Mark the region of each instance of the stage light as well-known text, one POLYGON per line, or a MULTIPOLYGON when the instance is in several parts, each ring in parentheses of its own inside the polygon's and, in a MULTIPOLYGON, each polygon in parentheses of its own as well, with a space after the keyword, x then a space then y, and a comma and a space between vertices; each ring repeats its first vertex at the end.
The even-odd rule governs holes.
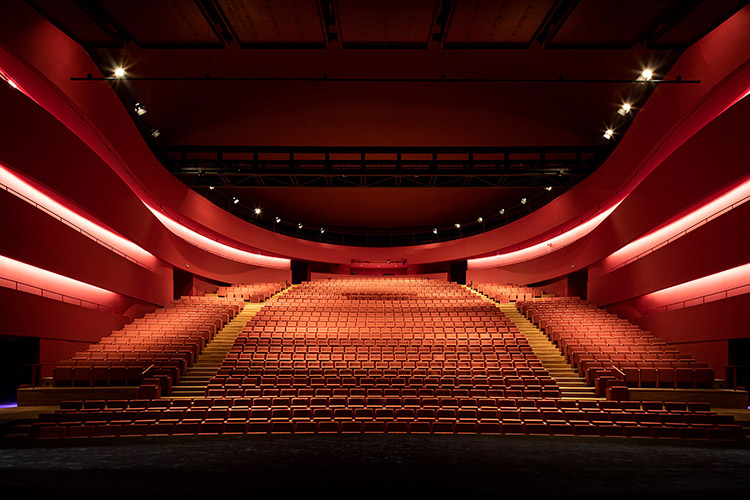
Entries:
POLYGON ((614 133, 612 129, 608 129, 603 135, 604 138, 608 140, 609 140, 613 137, 613 133, 614 133))
POLYGON ((321 234, 325 233, 325 228, 320 228, 320 232, 321 234))
POLYGON ((254 210, 255 215, 260 215, 262 211, 261 208, 257 208, 257 206, 254 210))
POLYGON ((9 79, 7 81, 10 86, 15 89, 18 90, 18 87, 13 80, 9 79))
POLYGON ((481 223, 483 222, 483 218, 482 217, 478 217, 477 222, 481 223))
POLYGON ((550 186, 549 186, 545 188, 548 192, 551 192, 553 188, 550 186))
POLYGON ((460 223, 456 223, 455 226, 458 230, 459 229, 461 228, 461 224, 460 223))
POLYGON ((624 103, 617 111, 621 116, 625 116, 631 109, 631 105, 628 103, 624 103))
POLYGON ((125 75, 125 70, 121 67, 116 67, 114 71, 114 76, 118 78, 123 78, 125 75))
POLYGON ((239 199, 235 197, 233 197, 233 203, 235 204, 239 203, 239 199))
POLYGON ((437 228, 433 228, 433 229, 432 233, 437 235, 438 233, 438 232, 437 228))
POLYGON ((303 224, 302 223, 298 223, 297 227, 299 228, 297 229, 301 229, 303 228, 303 224))
POLYGON ((504 209, 500 209, 499 212, 500 215, 504 215, 505 213, 505 209, 503 208, 504 209))
POLYGON ((216 188, 213 186, 209 186, 209 190, 213 190, 216 188))
POLYGON ((147 112, 146 108, 140 103, 136 102, 134 107, 136 112, 138 116, 142 116, 146 114, 147 112))
POLYGON ((649 69, 645 69, 642 73, 638 78, 639 81, 649 81, 651 80, 653 76, 653 72, 649 69))
POLYGON ((151 135, 155 138, 157 138, 160 136, 160 132, 158 129, 152 128, 150 131, 151 135))
POLYGON ((521 204, 525 205, 526 204, 527 204, 528 199, 524 197, 524 198, 521 199, 521 204))
POLYGON ((277 223, 280 223, 281 222, 281 218, 277 216, 275 219, 276 224, 277 223))

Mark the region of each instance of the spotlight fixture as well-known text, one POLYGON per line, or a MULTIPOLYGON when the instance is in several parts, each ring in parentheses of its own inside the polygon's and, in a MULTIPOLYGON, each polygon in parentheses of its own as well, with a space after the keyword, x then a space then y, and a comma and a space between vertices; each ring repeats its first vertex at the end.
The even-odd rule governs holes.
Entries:
POLYGON ((125 71, 122 67, 118 67, 114 69, 114 76, 117 78, 123 78, 125 75, 125 71))
POLYGON ((280 223, 281 222, 281 218, 277 216, 275 219, 276 224, 277 223, 280 223))
POLYGON ((460 223, 456 223, 455 226, 458 230, 459 229, 461 228, 461 224, 460 223))
POLYGON ((140 103, 136 102, 134 106, 136 112, 138 116, 142 116, 146 114, 147 112, 146 108, 140 103))
POLYGON ((254 210, 254 214, 256 215, 260 215, 262 210, 261 209, 256 207, 254 210))
POLYGON ((325 233, 325 228, 320 228, 320 232, 321 234, 325 233))
POLYGON ((298 223, 297 227, 299 228, 297 229, 301 229, 303 228, 303 224, 302 223, 298 223))
POLYGON ((612 129, 608 129, 603 135, 604 138, 608 140, 609 140, 613 137, 613 133, 614 133, 612 129))
POLYGON ((505 213, 505 209, 503 208, 504 209, 500 209, 499 212, 500 215, 504 215, 505 213))
POLYGON ((525 205, 527 202, 528 201, 527 198, 526 199, 525 197, 521 199, 521 204, 525 205))
POLYGON ((233 197, 233 202, 234 204, 238 204, 239 203, 239 199, 235 197, 233 197))
POLYGON ((631 110, 631 105, 628 103, 624 103, 617 111, 619 115, 624 116, 631 110))
POLYGON ((437 228, 433 228, 433 229, 432 233, 437 235, 438 233, 438 232, 437 228))
POLYGON ((653 76, 653 72, 649 69, 645 69, 637 79, 639 81, 649 81, 651 80, 653 76))
POLYGON ((155 138, 157 138, 160 136, 160 132, 158 129, 152 128, 150 131, 151 135, 155 138))
POLYGON ((213 190, 216 188, 213 186, 209 186, 209 190, 213 190))
POLYGON ((7 81, 10 86, 15 89, 18 90, 18 87, 13 80, 9 79, 7 81))
POLYGON ((483 222, 483 218, 481 216, 479 217, 478 217, 477 221, 478 223, 482 223, 483 222))

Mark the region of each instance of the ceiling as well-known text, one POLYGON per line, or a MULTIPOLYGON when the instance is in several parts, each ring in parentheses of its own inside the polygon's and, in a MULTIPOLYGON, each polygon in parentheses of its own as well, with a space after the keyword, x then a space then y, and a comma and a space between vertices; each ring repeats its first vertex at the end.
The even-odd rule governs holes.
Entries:
POLYGON ((746 2, 727 0, 702 1, 690 0, 495 0, 170 0, 76 0, 69 2, 54 0, 27 0, 31 4, 86 48, 115 48, 133 42, 142 48, 228 47, 235 45, 244 48, 314 47, 319 48, 340 45, 344 48, 375 47, 401 47, 428 48, 432 43, 444 48, 480 47, 485 48, 528 48, 535 42, 547 48, 612 48, 629 49, 639 42, 653 48, 685 47, 693 43, 742 7, 746 2))
MULTIPOLYGON (((747 4, 736 0, 246 0, 72 0, 26 0, 34 8, 89 51, 104 77, 110 81, 155 153, 176 176, 210 200, 244 218, 291 235, 337 243, 346 239, 337 233, 420 233, 415 242, 435 241, 433 227, 441 227, 440 238, 453 238, 496 227, 550 201, 594 170, 595 164, 552 164, 544 148, 564 148, 570 154, 602 162, 656 85, 635 81, 643 69, 652 68, 658 85, 691 85, 701 76, 680 74, 680 81, 661 81, 682 51, 747 4), (434 159, 452 159, 452 178, 426 177, 400 161, 409 149, 419 147, 434 159), (475 172, 473 162, 482 148, 499 148, 500 156, 475 172), (301 165, 298 158, 313 158, 350 158, 342 164, 301 165), (126 79, 114 80, 111 71, 119 65, 127 70, 126 79), (624 101, 633 104, 633 111, 624 117, 616 113, 624 101), (338 168, 362 168, 365 175, 347 175, 338 168), (616 130, 614 142, 601 138, 607 127, 616 130), (149 111, 141 117, 133 109, 137 101, 149 111), (306 157, 294 148, 320 148, 306 157), (513 207, 511 217, 497 215, 502 207, 513 207), (468 231, 449 231, 459 221, 468 231), (283 163, 296 150, 295 162, 283 163), (388 156, 374 148, 389 147, 388 156), (489 222, 476 224, 481 215, 489 222)), ((84 86, 101 79, 84 68, 71 77, 84 86)), ((359 244, 392 244, 388 239, 355 240, 359 244)))

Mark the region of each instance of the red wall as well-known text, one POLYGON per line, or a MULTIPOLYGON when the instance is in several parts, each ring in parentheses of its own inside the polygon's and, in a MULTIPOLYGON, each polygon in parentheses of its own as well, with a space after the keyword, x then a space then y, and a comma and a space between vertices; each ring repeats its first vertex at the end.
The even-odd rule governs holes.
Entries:
POLYGON ((709 362, 713 367, 721 372, 728 363, 727 350, 728 339, 743 338, 750 338, 750 293, 706 304, 659 314, 649 315, 638 319, 637 323, 645 329, 654 332, 683 351, 693 354, 697 359, 709 362))
POLYGON ((129 320, 123 316, 94 310, 0 287, 0 302, 3 314, 0 323, 0 334, 6 335, 40 337, 40 362, 43 366, 42 376, 50 376, 53 364, 87 348, 90 343, 95 343, 102 337, 124 326, 129 320))

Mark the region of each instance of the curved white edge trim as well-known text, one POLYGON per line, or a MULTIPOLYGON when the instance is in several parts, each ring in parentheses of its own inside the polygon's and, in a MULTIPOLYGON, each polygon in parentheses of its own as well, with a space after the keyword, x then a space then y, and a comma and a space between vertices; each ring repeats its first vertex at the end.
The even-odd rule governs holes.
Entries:
POLYGON ((209 238, 188 228, 167 216, 155 208, 150 206, 144 202, 144 204, 165 227, 172 233, 191 244, 206 251, 225 258, 239 262, 256 266, 286 270, 290 269, 291 263, 290 259, 262 255, 238 249, 219 242, 209 238))
POLYGON ((467 269, 480 269, 503 266, 531 260, 546 255, 571 244, 588 234, 604 221, 620 204, 623 200, 620 200, 604 211, 585 222, 561 234, 525 248, 497 255, 474 259, 467 260, 467 269))
MULTIPOLYGON (((87 283, 0 255, 0 277, 10 281, 33 287, 56 294, 101 305, 111 306, 120 298, 119 294, 87 283)), ((0 280, 0 286, 8 286, 0 280)))
MULTIPOLYGON (((750 263, 749 263, 710 275, 679 284, 641 296, 637 301, 646 309, 653 309, 714 295, 722 292, 734 290, 739 294, 750 282, 750 263)), ((750 293, 750 286, 743 292, 750 293)))
POLYGON ((60 218, 62 222, 79 230, 85 235, 106 248, 114 250, 128 257, 136 263, 147 268, 155 266, 159 261, 156 257, 133 242, 105 228, 93 221, 58 202, 15 174, 5 165, 0 162, 0 184, 9 187, 8 192, 31 204, 60 218))
POLYGON ((750 176, 742 184, 716 196, 715 198, 688 214, 631 242, 613 253, 602 261, 602 272, 609 272, 641 257, 676 240, 701 226, 750 200, 750 176))

